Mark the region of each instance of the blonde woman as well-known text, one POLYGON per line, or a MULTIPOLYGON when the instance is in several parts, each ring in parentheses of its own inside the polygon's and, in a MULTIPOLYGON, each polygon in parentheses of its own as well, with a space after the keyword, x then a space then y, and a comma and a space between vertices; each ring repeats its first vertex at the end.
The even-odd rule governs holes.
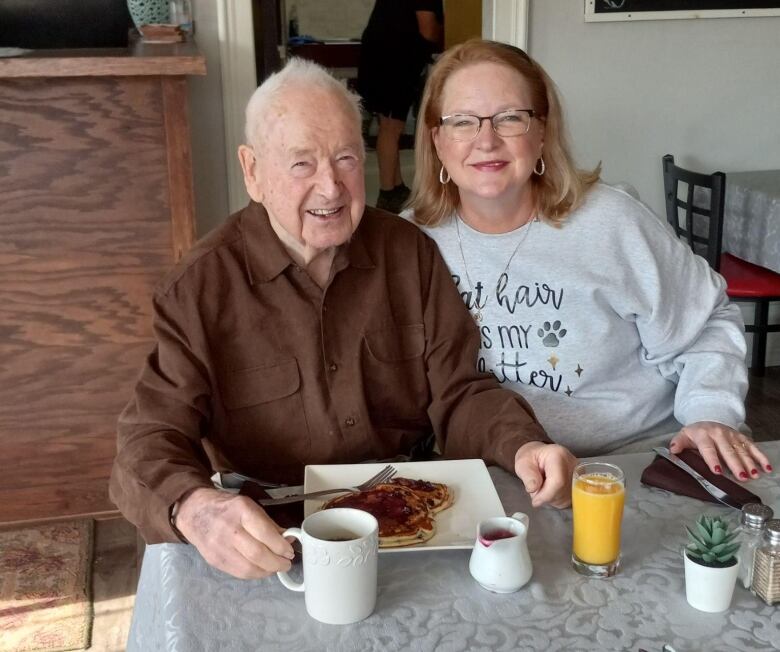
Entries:
POLYGON ((744 329, 739 310, 727 301, 724 280, 677 240, 657 216, 629 194, 599 182, 599 169, 584 171, 575 168, 567 146, 561 106, 552 81, 539 65, 517 47, 475 39, 445 52, 431 71, 423 97, 416 137, 416 177, 407 215, 438 243, 462 297, 478 324, 481 335, 479 367, 527 398, 551 438, 578 456, 645 450, 664 442, 674 451, 696 447, 715 474, 724 472, 724 464, 742 481, 772 469, 765 455, 738 429, 745 419, 744 398, 747 387, 744 329))

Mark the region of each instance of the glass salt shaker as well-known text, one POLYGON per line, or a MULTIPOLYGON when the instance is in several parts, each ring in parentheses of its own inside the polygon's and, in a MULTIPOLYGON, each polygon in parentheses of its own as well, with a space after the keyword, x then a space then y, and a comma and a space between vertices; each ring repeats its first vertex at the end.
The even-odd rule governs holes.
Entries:
POLYGON ((780 518, 766 521, 762 540, 755 553, 751 588, 751 592, 768 604, 772 605, 780 601, 780 518))
POLYGON ((748 503, 742 507, 741 521, 738 530, 738 539, 741 544, 737 554, 739 565, 739 580, 745 588, 749 589, 751 584, 753 571, 753 561, 756 549, 760 544, 765 523, 773 517, 773 509, 760 503, 748 503))

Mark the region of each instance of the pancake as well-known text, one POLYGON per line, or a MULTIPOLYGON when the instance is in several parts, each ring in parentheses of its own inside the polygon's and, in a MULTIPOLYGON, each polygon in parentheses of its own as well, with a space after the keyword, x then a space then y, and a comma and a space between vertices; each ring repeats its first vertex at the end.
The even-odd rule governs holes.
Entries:
POLYGON ((342 495, 327 502, 322 508, 349 507, 367 511, 376 517, 379 524, 379 547, 398 547, 419 544, 428 540, 435 535, 435 524, 425 499, 403 485, 388 483, 383 483, 365 491, 342 495))
POLYGON ((400 477, 390 479, 389 483, 403 486, 409 488, 419 496, 424 499, 428 507, 432 514, 442 511, 452 505, 453 499, 452 492, 446 484, 406 478, 400 477))

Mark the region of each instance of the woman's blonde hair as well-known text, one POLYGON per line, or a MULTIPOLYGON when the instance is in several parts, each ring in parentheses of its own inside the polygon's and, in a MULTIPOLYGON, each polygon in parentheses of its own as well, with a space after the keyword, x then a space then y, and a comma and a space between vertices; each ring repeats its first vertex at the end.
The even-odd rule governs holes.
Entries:
POLYGON ((555 86, 542 67, 520 49, 506 44, 480 39, 472 39, 446 51, 432 68, 424 90, 416 129, 414 186, 408 206, 414 210, 414 220, 420 224, 435 226, 453 214, 459 203, 459 193, 454 183, 442 184, 439 179, 441 167, 433 142, 432 129, 438 126, 442 111, 442 97, 445 84, 452 74, 464 67, 478 63, 489 62, 505 65, 519 73, 529 87, 532 108, 545 125, 544 150, 544 175, 531 175, 536 206, 541 216, 553 225, 560 225, 571 211, 581 204, 588 189, 599 179, 600 163, 593 171, 577 170, 568 149, 561 106, 555 86))

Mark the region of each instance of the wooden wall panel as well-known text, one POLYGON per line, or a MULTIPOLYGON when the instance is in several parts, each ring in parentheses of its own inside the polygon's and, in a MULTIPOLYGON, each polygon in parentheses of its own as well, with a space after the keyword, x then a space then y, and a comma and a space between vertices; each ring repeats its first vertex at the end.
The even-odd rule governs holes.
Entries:
POLYGON ((0 80, 0 495, 15 498, 0 502, 0 522, 58 515, 62 512, 101 512, 112 509, 105 488, 115 450, 115 420, 128 398, 144 357, 151 348, 151 289, 174 261, 161 81, 158 76, 0 80))

